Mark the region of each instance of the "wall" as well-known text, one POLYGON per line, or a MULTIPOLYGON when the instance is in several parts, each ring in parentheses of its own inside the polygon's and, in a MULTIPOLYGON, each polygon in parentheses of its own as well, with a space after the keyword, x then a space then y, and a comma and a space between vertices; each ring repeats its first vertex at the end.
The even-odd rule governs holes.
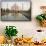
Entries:
MULTIPOLYGON (((28 36, 32 37, 30 36, 35 34, 35 36, 37 36, 41 37, 41 39, 43 35, 43 33, 37 33, 36 31, 37 29, 41 29, 44 30, 44 34, 45 34, 44 37, 46 34, 45 35, 46 31, 46 28, 40 27, 38 23, 35 18, 36 16, 37 15, 41 13, 40 6, 45 5, 46 5, 46 0, 31 0, 32 2, 32 13, 31 17, 32 17, 31 21, 0 21, 0 35, 4 34, 4 30, 6 25, 13 25, 17 27, 18 31, 19 31, 18 36, 22 36, 20 35, 24 34, 22 35, 26 36, 30 37, 28 36), (39 35, 40 35, 40 36, 39 36, 39 35), (42 36, 41 36, 41 35, 42 35, 42 36)), ((33 37, 35 38, 37 37, 33 37)))

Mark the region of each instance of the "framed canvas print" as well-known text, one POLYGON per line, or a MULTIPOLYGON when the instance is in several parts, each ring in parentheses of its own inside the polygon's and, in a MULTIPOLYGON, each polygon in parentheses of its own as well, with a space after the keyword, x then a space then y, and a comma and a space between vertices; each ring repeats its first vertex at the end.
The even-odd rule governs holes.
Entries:
POLYGON ((3 0, 1 3, 1 20, 4 21, 30 21, 31 19, 31 2, 28 0, 15 0, 11 1, 11 0, 10 1, 6 0, 3 0))

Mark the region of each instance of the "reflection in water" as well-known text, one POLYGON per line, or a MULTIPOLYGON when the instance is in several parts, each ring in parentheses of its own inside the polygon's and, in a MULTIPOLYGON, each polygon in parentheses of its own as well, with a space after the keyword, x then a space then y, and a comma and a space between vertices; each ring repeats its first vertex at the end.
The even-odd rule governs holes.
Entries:
POLYGON ((3 20, 30 20, 22 14, 20 13, 15 14, 17 13, 9 13, 6 15, 2 15, 1 18, 3 20))

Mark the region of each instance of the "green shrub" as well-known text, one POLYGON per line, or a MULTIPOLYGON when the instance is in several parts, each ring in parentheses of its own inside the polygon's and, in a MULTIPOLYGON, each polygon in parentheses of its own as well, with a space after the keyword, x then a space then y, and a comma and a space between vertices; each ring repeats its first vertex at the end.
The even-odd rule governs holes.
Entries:
POLYGON ((15 26, 6 26, 5 32, 6 36, 8 36, 10 39, 12 36, 16 36, 18 32, 15 26))
POLYGON ((46 14, 42 14, 37 16, 36 15, 36 19, 40 21, 45 20, 46 20, 46 14))

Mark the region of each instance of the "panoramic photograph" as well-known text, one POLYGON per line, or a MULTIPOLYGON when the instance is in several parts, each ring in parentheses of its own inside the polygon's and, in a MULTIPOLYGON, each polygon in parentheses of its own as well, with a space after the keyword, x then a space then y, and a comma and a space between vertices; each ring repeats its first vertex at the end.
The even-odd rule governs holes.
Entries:
POLYGON ((12 1, 14 2, 10 1, 12 2, 4 1, 1 3, 1 20, 4 21, 30 21, 31 19, 31 9, 30 2, 28 1, 14 1, 16 2, 12 1))

